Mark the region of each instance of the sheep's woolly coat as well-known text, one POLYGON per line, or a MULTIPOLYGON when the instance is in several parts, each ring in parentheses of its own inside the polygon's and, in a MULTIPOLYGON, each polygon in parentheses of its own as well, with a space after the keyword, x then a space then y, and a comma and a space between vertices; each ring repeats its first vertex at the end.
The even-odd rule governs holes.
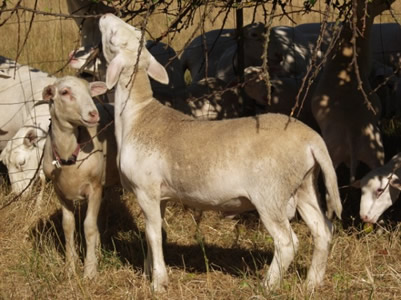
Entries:
POLYGON ((161 291, 166 287, 168 279, 161 246, 161 223, 163 212, 160 208, 162 200, 176 200, 200 209, 212 209, 235 213, 256 209, 275 242, 275 254, 264 283, 270 289, 279 282, 294 256, 298 242, 288 220, 286 211, 290 198, 295 198, 296 207, 310 228, 315 239, 315 250, 308 276, 308 285, 312 288, 321 283, 323 279, 331 238, 331 224, 322 211, 316 190, 317 174, 322 170, 329 196, 328 208, 340 217, 342 208, 339 196, 335 172, 323 139, 314 131, 302 123, 283 115, 271 114, 239 119, 216 121, 199 121, 158 103, 152 96, 148 75, 162 83, 169 82, 166 71, 145 48, 141 47, 142 39, 141 32, 111 14, 101 17, 100 24, 104 53, 109 64, 106 76, 106 83, 109 88, 116 86, 115 118, 118 153, 117 161, 123 186, 130 191, 134 192, 145 216, 148 247, 148 255, 145 266, 147 273, 152 274, 154 290, 161 291))
POLYGON ((96 107, 91 97, 106 92, 105 83, 93 82, 89 83, 75 77, 68 76, 57 80, 53 85, 44 88, 43 98, 50 102, 51 127, 45 144, 43 168, 45 175, 53 181, 55 191, 61 203, 63 216, 63 228, 65 236, 66 250, 66 258, 69 271, 75 272, 75 266, 78 255, 76 251, 74 235, 75 229, 74 211, 77 204, 81 201, 88 201, 88 207, 84 223, 85 238, 87 250, 85 259, 84 272, 85 277, 92 278, 96 275, 98 262, 96 255, 96 250, 100 244, 100 238, 97 223, 97 219, 102 198, 103 186, 110 187, 119 184, 118 172, 116 168, 116 147, 112 124, 113 107, 109 104, 96 107))

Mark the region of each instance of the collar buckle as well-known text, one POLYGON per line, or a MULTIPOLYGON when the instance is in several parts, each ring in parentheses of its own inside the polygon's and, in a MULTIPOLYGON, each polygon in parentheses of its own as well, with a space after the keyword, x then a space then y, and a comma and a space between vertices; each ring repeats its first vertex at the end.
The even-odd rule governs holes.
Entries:
POLYGON ((57 169, 61 168, 61 164, 60 163, 57 159, 52 161, 52 165, 56 167, 57 169))

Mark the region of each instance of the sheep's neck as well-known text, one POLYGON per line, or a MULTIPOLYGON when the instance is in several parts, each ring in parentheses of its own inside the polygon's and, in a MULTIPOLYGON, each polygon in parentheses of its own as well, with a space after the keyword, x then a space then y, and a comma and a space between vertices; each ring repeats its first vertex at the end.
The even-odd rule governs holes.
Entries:
POLYGON ((148 100, 153 98, 153 94, 150 83, 150 80, 146 71, 144 70, 139 70, 134 74, 133 74, 131 79, 132 85, 131 83, 130 93, 129 97, 136 103, 134 104, 139 104, 147 102, 148 100))
POLYGON ((78 146, 78 136, 79 132, 78 127, 71 127, 69 128, 60 126, 57 122, 52 122, 51 126, 51 130, 50 132, 52 145, 54 151, 56 151, 59 157, 64 160, 68 160, 71 156, 76 150, 78 146))
POLYGON ((130 132, 137 115, 138 115, 147 104, 151 102, 153 98, 153 94, 148 76, 146 70, 138 70, 135 74, 133 68, 120 76, 117 88, 115 94, 115 133, 118 147, 120 150, 123 142, 123 136, 128 132, 130 132))

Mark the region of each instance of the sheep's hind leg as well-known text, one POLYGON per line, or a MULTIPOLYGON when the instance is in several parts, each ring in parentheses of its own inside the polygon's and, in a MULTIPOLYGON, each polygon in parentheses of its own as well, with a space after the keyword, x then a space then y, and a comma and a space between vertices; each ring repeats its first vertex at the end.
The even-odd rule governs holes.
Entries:
POLYGON ((311 265, 308 271, 307 280, 307 285, 310 290, 322 283, 324 277, 332 236, 332 226, 330 221, 326 217, 322 209, 319 204, 318 194, 313 179, 313 175, 310 174, 298 191, 297 194, 298 201, 297 206, 299 213, 311 231, 314 239, 314 250, 311 265))
POLYGON ((274 209, 267 207, 262 210, 258 209, 261 220, 272 237, 274 241, 274 256, 264 281, 264 286, 268 289, 272 289, 281 282, 283 276, 293 259, 298 248, 298 240, 290 225, 289 221, 286 214, 286 208, 285 206, 278 209, 274 209))

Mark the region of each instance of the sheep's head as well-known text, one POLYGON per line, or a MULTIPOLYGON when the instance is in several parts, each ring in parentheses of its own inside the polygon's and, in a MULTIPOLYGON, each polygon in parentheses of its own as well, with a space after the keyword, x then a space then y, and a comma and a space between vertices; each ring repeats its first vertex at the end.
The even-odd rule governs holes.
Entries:
MULTIPOLYGON (((401 189, 401 182, 396 174, 374 173, 378 171, 372 171, 366 175, 357 183, 361 189, 360 217, 362 221, 370 223, 376 223, 381 215, 397 200, 401 189)), ((355 182, 353 185, 358 187, 355 182)))
POLYGON ((99 21, 99 27, 102 34, 102 41, 104 56, 109 64, 106 75, 106 84, 109 89, 115 86, 122 72, 130 77, 135 68, 146 70, 149 76, 163 84, 168 84, 168 76, 166 71, 162 65, 152 56, 145 46, 144 37, 141 31, 123 21, 119 18, 111 14, 104 14, 99 21))
POLYGON ((99 77, 105 72, 105 62, 102 56, 102 51, 97 47, 81 47, 75 50, 74 50, 69 53, 69 66, 77 70, 81 73, 86 73, 95 76, 101 75, 99 77))
POLYGON ((84 80, 71 76, 67 76, 57 80, 55 83, 44 88, 43 93, 43 99, 50 102, 50 112, 52 119, 57 119, 61 126, 68 128, 78 126, 82 126, 91 127, 96 126, 99 121, 99 113, 92 99, 92 97, 105 93, 108 90, 104 82, 93 82, 89 83, 84 80))
POLYGON ((11 185, 12 192, 17 195, 26 196, 32 189, 33 184, 31 182, 38 173, 38 168, 47 132, 41 129, 40 124, 23 127, 16 133, 13 139, 11 139, 1 153, 0 159, 8 169, 8 173, 11 185))

